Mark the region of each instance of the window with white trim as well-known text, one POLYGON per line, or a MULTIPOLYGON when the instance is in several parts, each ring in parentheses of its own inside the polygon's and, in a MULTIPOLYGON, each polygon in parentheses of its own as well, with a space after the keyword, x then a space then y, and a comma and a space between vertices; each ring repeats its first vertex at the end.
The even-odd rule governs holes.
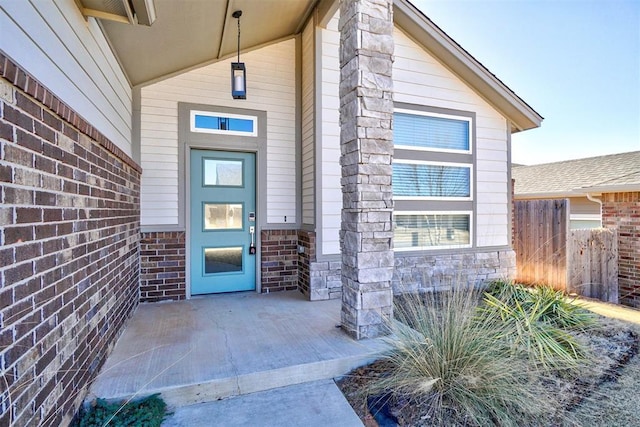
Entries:
POLYGON ((435 113, 420 110, 396 109, 394 115, 393 195, 395 202, 394 217, 394 246, 396 251, 403 251, 471 247, 473 243, 473 201, 474 197, 473 116, 435 113))

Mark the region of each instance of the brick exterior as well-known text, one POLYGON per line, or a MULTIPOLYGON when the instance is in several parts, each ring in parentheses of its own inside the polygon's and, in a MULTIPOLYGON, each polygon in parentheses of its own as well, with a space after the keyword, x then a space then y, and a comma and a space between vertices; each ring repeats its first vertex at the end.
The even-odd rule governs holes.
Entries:
POLYGON ((0 237, 0 425, 28 425, 51 426, 66 425, 77 411, 91 381, 104 361, 126 320, 138 302, 139 264, 139 214, 140 168, 116 146, 45 88, 0 53, 0 237))
POLYGON ((264 293, 287 290, 294 290, 298 289, 298 256, 297 252, 298 238, 298 230, 263 230, 261 233, 261 257, 260 261, 262 278, 262 286, 261 291, 264 293))
POLYGON ((150 232, 142 233, 140 250, 141 258, 140 263, 141 267, 140 276, 140 301, 145 302, 151 302, 165 300, 181 300, 186 298, 186 287, 185 232, 150 232))
POLYGON ((303 248, 303 252, 298 254, 298 288, 302 293, 308 297, 310 297, 311 282, 311 274, 310 267, 316 258, 316 235, 314 231, 298 230, 297 233, 298 241, 297 245, 303 248))
POLYGON ((619 253, 618 264, 618 275, 620 303, 626 305, 640 308, 640 192, 625 192, 623 193, 607 193, 602 196, 603 205, 602 210, 603 226, 607 228, 616 228, 618 232, 618 249, 619 253))

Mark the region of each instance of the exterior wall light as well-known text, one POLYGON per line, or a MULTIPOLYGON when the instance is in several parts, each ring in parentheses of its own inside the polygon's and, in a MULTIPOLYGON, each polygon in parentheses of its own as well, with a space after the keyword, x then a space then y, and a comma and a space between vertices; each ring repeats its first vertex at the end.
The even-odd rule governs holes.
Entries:
POLYGON ((233 11, 232 17, 238 19, 238 58, 237 62, 231 62, 231 79, 232 95, 233 99, 246 99, 246 71, 245 64, 240 61, 240 18, 242 14, 241 10, 233 11))

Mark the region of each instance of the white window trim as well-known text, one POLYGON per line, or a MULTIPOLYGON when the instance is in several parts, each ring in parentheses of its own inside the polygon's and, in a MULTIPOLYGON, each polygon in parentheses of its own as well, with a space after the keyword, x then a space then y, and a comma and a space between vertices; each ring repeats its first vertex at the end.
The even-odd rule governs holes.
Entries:
POLYGON ((570 214, 570 220, 589 221, 601 221, 601 215, 599 214, 570 214))
POLYGON ((602 218, 600 214, 570 214, 569 216, 570 226, 573 221, 584 221, 595 222, 599 223, 599 227, 602 227, 602 218))
MULTIPOLYGON (((394 251, 399 252, 426 251, 433 251, 447 249, 471 248, 474 240, 473 219, 473 211, 466 210, 458 211, 453 211, 450 210, 446 211, 393 211, 393 218, 397 215, 463 215, 465 214, 469 216, 469 243, 464 245, 452 245, 430 246, 421 246, 401 248, 394 248, 394 251)), ((395 219, 393 219, 393 223, 395 223, 395 219)))
POLYGON ((472 201, 474 192, 474 177, 473 164, 471 163, 438 162, 417 160, 398 159, 394 159, 392 163, 405 164, 417 164, 437 166, 448 166, 469 168, 470 177, 470 195, 467 197, 444 197, 422 196, 394 196, 394 200, 414 200, 437 201, 472 201))
POLYGON ((397 149, 417 151, 430 152, 452 153, 461 154, 473 154, 473 133, 472 118, 470 117, 421 111, 419 110, 404 109, 400 108, 395 108, 393 112, 422 116, 443 118, 461 121, 466 121, 468 124, 469 133, 468 138, 468 143, 469 149, 467 150, 446 149, 440 148, 419 147, 406 145, 394 144, 394 148, 397 149))
POLYGON ((258 116, 250 116, 227 113, 208 111, 190 110, 190 132, 216 134, 240 136, 245 136, 258 137, 258 116), (219 118, 217 117, 236 119, 250 120, 253 124, 253 131, 251 132, 213 129, 197 128, 195 125, 195 115, 219 118))

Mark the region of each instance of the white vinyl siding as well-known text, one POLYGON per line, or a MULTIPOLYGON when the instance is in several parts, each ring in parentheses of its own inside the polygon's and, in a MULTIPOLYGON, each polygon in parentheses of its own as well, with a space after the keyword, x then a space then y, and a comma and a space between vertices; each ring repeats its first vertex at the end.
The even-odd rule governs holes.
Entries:
POLYGON ((303 31, 301 39, 302 41, 302 120, 302 196, 302 223, 313 225, 315 222, 314 204, 315 196, 315 161, 314 152, 315 146, 314 119, 315 111, 314 104, 315 98, 314 94, 315 64, 314 57, 315 53, 314 38, 314 24, 312 18, 303 31))
POLYGON ((0 2, 0 49, 69 106, 126 153, 131 156, 132 102, 131 88, 96 20, 92 18, 85 20, 73 0, 33 1, 20 0, 0 2))
POLYGON ((475 144, 474 148, 476 156, 475 172, 476 178, 474 185, 476 189, 476 226, 474 231, 477 247, 502 246, 509 245, 510 232, 508 195, 510 191, 507 169, 508 154, 507 127, 507 120, 455 75, 396 27, 394 33, 395 46, 393 71, 394 85, 394 102, 407 103, 476 113, 475 144))
POLYGON ((340 36, 338 30, 338 19, 336 15, 329 23, 326 29, 318 29, 321 40, 321 75, 318 89, 322 108, 321 112, 320 135, 321 148, 319 154, 321 158, 321 167, 316 174, 319 185, 321 203, 317 206, 321 229, 320 254, 327 255, 340 253, 339 233, 341 225, 341 213, 342 205, 340 152, 339 100, 338 96, 340 76, 339 65, 339 52, 340 36))
POLYGON ((144 170, 141 186, 141 222, 143 226, 164 225, 178 225, 179 208, 178 201, 178 102, 183 102, 225 107, 245 108, 267 111, 267 224, 282 224, 286 215, 287 223, 296 223, 296 181, 291 178, 296 176, 295 87, 295 39, 285 41, 243 54, 240 59, 247 64, 247 100, 233 100, 230 91, 230 59, 190 71, 143 88, 141 92, 141 164, 144 170))

